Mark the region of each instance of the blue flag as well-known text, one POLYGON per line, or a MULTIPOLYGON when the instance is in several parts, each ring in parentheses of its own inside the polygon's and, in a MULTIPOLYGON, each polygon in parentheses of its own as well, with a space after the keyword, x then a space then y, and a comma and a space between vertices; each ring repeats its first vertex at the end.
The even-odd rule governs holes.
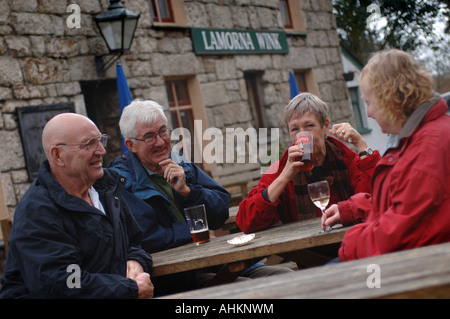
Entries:
POLYGON ((289 72, 289 77, 290 89, 291 99, 298 95, 300 92, 298 87, 297 84, 294 74, 291 72, 289 72))
MULTIPOLYGON (((119 60, 118 62, 117 60, 116 68, 117 84, 117 88, 119 100, 120 112, 120 116, 122 113, 124 108, 132 102, 132 99, 130 90, 124 73, 122 67, 119 60)), ((125 153, 127 149, 122 138, 122 153, 125 153)))

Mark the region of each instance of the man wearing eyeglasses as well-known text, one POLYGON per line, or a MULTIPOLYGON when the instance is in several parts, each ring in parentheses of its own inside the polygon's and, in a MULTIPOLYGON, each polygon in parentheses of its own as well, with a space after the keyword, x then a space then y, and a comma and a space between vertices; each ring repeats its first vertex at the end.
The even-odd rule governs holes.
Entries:
MULTIPOLYGON (((126 188, 130 193, 125 192, 124 196, 130 208, 143 232, 142 246, 147 252, 152 253, 191 243, 192 239, 184 214, 184 208, 201 204, 205 205, 209 229, 214 230, 220 228, 229 216, 228 208, 231 196, 226 190, 196 165, 187 161, 175 152, 171 151, 171 140, 166 117, 161 106, 153 101, 142 101, 136 100, 124 108, 119 124, 128 151, 122 156, 115 159, 110 166, 126 178, 126 188)), ((191 271, 183 273, 153 278, 153 282, 155 286, 155 296, 196 288, 200 283, 198 275, 205 279, 208 274, 195 274, 191 271)), ((289 270, 283 267, 261 267, 256 267, 248 270, 249 276, 257 277, 271 275, 289 270)))
MULTIPOLYGON (((214 229, 220 228, 229 216, 228 209, 231 196, 227 191, 193 163, 180 162, 175 158, 178 154, 171 156, 171 140, 166 117, 161 106, 154 101, 140 101, 136 100, 124 108, 119 124, 128 151, 122 156, 115 159, 110 166, 126 178, 125 188, 130 192, 125 192, 124 196, 139 225, 143 231, 142 246, 147 252, 151 253, 168 249, 192 242, 192 238, 184 216, 183 208, 200 204, 205 204, 209 228, 214 229)), ((177 275, 158 277, 152 279, 155 286, 155 296, 189 289, 196 285, 196 277, 191 273, 182 273, 177 275)))
POLYGON ((140 247, 141 232, 121 195, 124 188, 124 179, 114 171, 102 168, 103 157, 106 153, 107 136, 101 134, 93 122, 86 117, 73 113, 63 113, 52 118, 43 129, 42 142, 47 160, 42 163, 38 175, 15 210, 13 227, 10 237, 10 247, 0 293, 0 298, 147 298, 153 297, 153 285, 149 276, 152 266, 152 257, 140 247))

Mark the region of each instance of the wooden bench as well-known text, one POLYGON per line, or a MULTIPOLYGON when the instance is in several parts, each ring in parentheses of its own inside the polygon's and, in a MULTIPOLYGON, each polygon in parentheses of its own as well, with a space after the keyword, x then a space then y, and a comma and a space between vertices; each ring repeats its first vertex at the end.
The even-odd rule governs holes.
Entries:
POLYGON ((231 198, 229 206, 229 211, 230 217, 219 230, 214 231, 214 236, 219 236, 240 231, 235 222, 235 218, 237 213, 240 202, 246 198, 250 190, 257 185, 261 176, 260 168, 260 164, 250 164, 246 163, 232 166, 230 167, 218 167, 211 171, 210 175, 231 194, 231 198))
POLYGON ((238 206, 234 206, 229 208, 229 217, 225 222, 222 227, 218 229, 213 231, 211 229, 211 233, 216 237, 226 235, 232 233, 240 232, 240 230, 236 223, 236 215, 238 211, 239 207, 238 206))
POLYGON ((2 236, 4 248, 5 255, 6 257, 9 247, 8 240, 12 227, 12 220, 10 219, 0 220, 2 236))
POLYGON ((378 256, 352 261, 300 270, 292 273, 257 279, 249 281, 230 284, 221 289, 206 288, 164 297, 166 298, 201 299, 243 299, 276 298, 450 298, 450 243, 446 243, 378 256))
POLYGON ((218 167, 211 172, 212 175, 217 182, 229 191, 232 196, 230 204, 230 207, 237 206, 247 195, 250 189, 257 184, 261 176, 260 168, 259 164, 241 164, 228 167, 218 167))
POLYGON ((6 198, 2 180, 0 175, 0 225, 1 233, 4 245, 5 255, 6 255, 9 247, 8 244, 8 240, 9 236, 12 226, 12 221, 7 209, 6 198))

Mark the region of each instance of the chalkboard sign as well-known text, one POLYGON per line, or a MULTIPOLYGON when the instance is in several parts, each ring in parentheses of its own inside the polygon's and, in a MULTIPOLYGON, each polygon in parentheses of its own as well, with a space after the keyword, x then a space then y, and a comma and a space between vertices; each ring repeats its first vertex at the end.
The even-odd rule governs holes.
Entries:
POLYGON ((74 105, 72 102, 55 104, 20 107, 16 108, 17 112, 21 138, 25 159, 29 180, 31 181, 36 177, 42 162, 46 159, 44 151, 42 147, 42 132, 45 125, 51 118, 60 113, 75 112, 74 105))

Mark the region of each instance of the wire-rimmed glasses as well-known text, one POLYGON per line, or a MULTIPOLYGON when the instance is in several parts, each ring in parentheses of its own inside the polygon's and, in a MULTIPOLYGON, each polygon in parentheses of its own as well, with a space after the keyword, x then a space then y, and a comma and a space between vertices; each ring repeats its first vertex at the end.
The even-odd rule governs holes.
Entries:
POLYGON ((156 143, 158 134, 162 139, 166 139, 170 137, 170 134, 171 130, 165 127, 161 129, 156 133, 152 132, 145 135, 143 139, 135 138, 130 138, 138 141, 142 141, 148 146, 150 146, 156 143))
POLYGON ((87 142, 83 143, 60 143, 55 145, 58 146, 80 146, 80 148, 84 148, 89 151, 93 151, 97 149, 99 143, 105 148, 106 148, 107 142, 109 137, 105 134, 103 134, 98 137, 94 137, 87 140, 87 142))

